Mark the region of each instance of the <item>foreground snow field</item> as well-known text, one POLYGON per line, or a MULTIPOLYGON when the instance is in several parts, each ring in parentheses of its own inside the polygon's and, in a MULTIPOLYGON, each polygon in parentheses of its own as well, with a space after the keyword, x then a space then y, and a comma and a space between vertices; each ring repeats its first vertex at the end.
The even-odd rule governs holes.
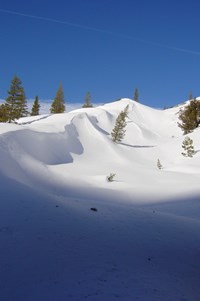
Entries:
POLYGON ((166 110, 156 110, 127 99, 95 108, 74 110, 70 113, 23 118, 16 124, 0 124, 0 177, 1 183, 0 216, 0 300, 12 301, 25 300, 31 301, 100 300, 110 301, 114 300, 199 301, 200 291, 200 197, 199 181, 200 177, 200 149, 199 128, 189 135, 193 139, 196 152, 193 158, 186 158, 181 155, 184 136, 177 124, 179 107, 166 110), (124 139, 119 145, 112 142, 110 134, 118 114, 129 104, 126 134, 124 139), (111 173, 116 173, 115 181, 108 183, 106 177, 111 173), (158 158, 163 167, 160 171, 157 167, 158 158), (97 211, 90 210, 95 207, 97 211))

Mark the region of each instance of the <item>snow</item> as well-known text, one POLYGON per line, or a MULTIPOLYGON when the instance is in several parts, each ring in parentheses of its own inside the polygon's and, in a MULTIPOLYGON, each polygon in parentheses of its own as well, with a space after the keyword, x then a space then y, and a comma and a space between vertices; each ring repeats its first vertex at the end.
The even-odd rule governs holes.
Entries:
POLYGON ((101 300, 182 301, 198 301, 200 294, 200 259, 200 190, 199 186, 200 164, 200 153, 199 128, 189 135, 193 139, 196 152, 193 158, 186 158, 181 155, 184 136, 177 124, 179 110, 181 106, 165 110, 156 110, 127 99, 122 100, 94 108, 73 110, 68 113, 21 118, 17 124, 0 124, 0 178, 1 184, 0 215, 0 300, 54 301, 101 300), (110 134, 117 116, 129 104, 129 109, 125 138, 120 144, 113 143, 110 134), (111 173, 117 174, 113 182, 107 182, 106 177, 111 173), (160 171, 157 167, 158 158, 163 167, 160 171), (95 207, 97 211, 90 210, 95 207))

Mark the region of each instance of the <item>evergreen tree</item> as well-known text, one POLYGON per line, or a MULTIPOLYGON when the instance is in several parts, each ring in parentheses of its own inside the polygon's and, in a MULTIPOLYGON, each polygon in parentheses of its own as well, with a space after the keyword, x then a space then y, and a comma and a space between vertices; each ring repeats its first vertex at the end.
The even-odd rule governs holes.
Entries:
POLYGON ((115 125, 111 133, 112 138, 113 142, 121 142, 125 135, 125 131, 126 132, 125 128, 127 124, 126 122, 126 118, 128 113, 128 108, 129 106, 127 105, 124 110, 120 112, 116 120, 115 125))
POLYGON ((35 116, 39 115, 39 111, 40 107, 38 96, 36 96, 32 107, 31 116, 35 116))
POLYGON ((24 117, 27 116, 28 112, 27 104, 25 96, 24 89, 22 86, 22 83, 20 79, 16 76, 15 75, 11 83, 10 90, 8 91, 8 95, 9 95, 6 100, 5 103, 8 116, 8 121, 10 122, 20 118, 20 117, 24 117))
POLYGON ((193 144, 193 140, 187 136, 187 138, 186 136, 182 144, 182 148, 184 149, 184 152, 182 152, 182 155, 186 157, 193 157, 193 156, 195 153, 193 144))
POLYGON ((159 159, 157 161, 157 165, 158 169, 162 169, 162 166, 159 159))
POLYGON ((62 87, 62 85, 61 83, 56 93, 56 95, 51 105, 50 112, 53 113, 63 113, 65 110, 65 106, 64 95, 62 87))
POLYGON ((139 93, 137 88, 135 88, 134 95, 134 99, 133 97, 134 101, 139 102, 139 93))
POLYGON ((91 102, 91 96, 90 92, 87 92, 85 97, 85 101, 82 107, 85 108, 89 108, 93 107, 92 103, 91 102))
POLYGON ((195 99, 190 101, 190 102, 184 109, 180 110, 179 114, 179 118, 182 122, 183 123, 178 123, 178 125, 184 132, 184 134, 187 134, 194 130, 196 128, 197 128, 200 122, 200 101, 195 98, 195 99))
POLYGON ((189 96, 189 100, 192 100, 193 98, 192 91, 190 91, 189 96))
POLYGON ((7 122, 8 120, 8 116, 7 109, 5 104, 1 104, 0 107, 0 122, 7 122))

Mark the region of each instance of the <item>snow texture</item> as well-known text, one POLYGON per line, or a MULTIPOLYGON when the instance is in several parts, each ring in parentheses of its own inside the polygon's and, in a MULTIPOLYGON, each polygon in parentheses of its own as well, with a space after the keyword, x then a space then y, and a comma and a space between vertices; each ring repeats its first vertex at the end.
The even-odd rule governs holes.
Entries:
POLYGON ((1 187, 0 210, 0 300, 5 301, 67 301, 77 301, 86 300, 97 301, 130 300, 153 301, 200 301, 200 295, 200 151, 199 128, 189 135, 194 143, 195 155, 189 159, 181 155, 184 136, 177 124, 179 107, 163 110, 153 109, 128 99, 122 100, 94 108, 79 109, 67 113, 21 118, 17 124, 0 124, 0 179, 1 187), (125 139, 120 143, 113 143, 110 134, 118 115, 129 104, 125 139), (113 182, 108 182, 106 177, 112 173, 116 174, 113 182), (158 170, 157 163, 159 158, 162 168, 158 170))

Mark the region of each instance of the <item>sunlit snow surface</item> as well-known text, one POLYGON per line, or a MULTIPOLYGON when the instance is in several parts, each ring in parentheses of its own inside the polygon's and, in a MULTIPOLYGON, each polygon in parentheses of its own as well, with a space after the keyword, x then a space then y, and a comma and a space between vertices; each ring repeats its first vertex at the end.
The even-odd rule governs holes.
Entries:
POLYGON ((200 154, 199 128, 189 135, 193 140, 196 153, 193 158, 186 158, 181 155, 184 136, 177 124, 179 107, 166 110, 156 110, 124 98, 123 100, 90 109, 80 109, 66 113, 53 115, 47 114, 19 119, 18 124, 0 124, 0 178, 1 182, 0 219, 0 300, 13 301, 18 300, 39 301, 92 300, 111 301, 115 300, 130 301, 134 300, 149 301, 199 301, 200 291, 200 154), (120 144, 113 143, 110 134, 117 116, 129 104, 129 109, 125 138, 120 144), (106 178, 111 172, 116 174, 113 182, 107 182, 106 178), (156 165, 159 158, 163 168, 159 170, 156 165), (89 208, 98 208, 94 212, 89 208))

